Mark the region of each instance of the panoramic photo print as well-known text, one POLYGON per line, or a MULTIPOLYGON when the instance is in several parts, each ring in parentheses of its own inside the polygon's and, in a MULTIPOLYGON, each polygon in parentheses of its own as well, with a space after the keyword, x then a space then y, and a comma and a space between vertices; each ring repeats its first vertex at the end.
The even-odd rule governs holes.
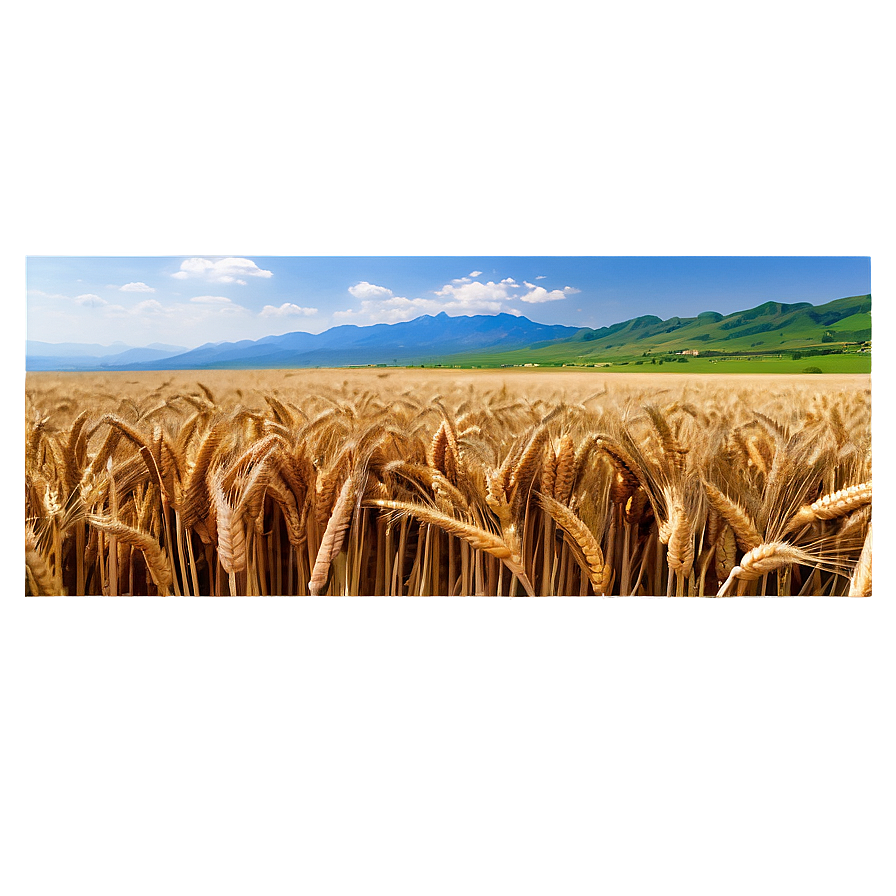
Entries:
POLYGON ((25 593, 35 595, 436 595, 704 597, 868 596, 871 592, 871 265, 868 257, 30 257, 27 264, 25 593))

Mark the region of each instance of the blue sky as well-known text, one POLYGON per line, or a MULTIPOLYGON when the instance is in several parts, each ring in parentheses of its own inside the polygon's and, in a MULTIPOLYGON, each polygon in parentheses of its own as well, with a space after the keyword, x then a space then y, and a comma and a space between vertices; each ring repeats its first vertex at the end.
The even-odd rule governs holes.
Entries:
POLYGON ((156 342, 194 347, 206 342, 235 341, 295 331, 320 332, 338 324, 392 323, 442 311, 450 315, 507 313, 520 314, 542 323, 600 327, 644 314, 693 316, 705 310, 728 313, 769 301, 824 303, 840 297, 870 293, 870 259, 859 257, 271 257, 247 256, 117 257, 29 257, 27 277, 28 339, 50 342, 124 343, 141 346, 156 342))

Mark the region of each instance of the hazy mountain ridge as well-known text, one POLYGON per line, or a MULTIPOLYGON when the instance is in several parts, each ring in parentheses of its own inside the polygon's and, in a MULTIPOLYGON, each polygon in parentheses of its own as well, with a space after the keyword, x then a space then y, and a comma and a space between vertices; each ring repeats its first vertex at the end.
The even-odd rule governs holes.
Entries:
MULTIPOLYGON (((507 314, 454 317, 442 313, 434 317, 427 315, 411 321, 392 324, 377 324, 365 327, 352 324, 341 325, 318 334, 299 332, 229 343, 209 344, 173 356, 123 364, 119 369, 139 370, 305 367, 387 363, 426 363, 444 355, 468 351, 524 348, 535 343, 551 343, 573 336, 580 328, 540 324, 526 318, 507 314)), ((108 358, 98 369, 114 369, 108 358)))
POLYGON ((654 315, 645 315, 598 329, 539 324, 521 316, 505 314, 450 317, 443 312, 435 316, 426 315, 407 322, 361 326, 346 323, 318 334, 299 332, 235 342, 209 343, 192 350, 156 344, 141 349, 117 344, 118 351, 101 355, 95 351, 113 348, 94 345, 27 343, 27 370, 147 370, 318 367, 376 364, 450 363, 511 353, 517 364, 523 355, 534 363, 612 355, 688 349, 727 351, 752 349, 783 350, 820 342, 828 332, 841 341, 860 341, 871 338, 871 296, 845 297, 825 304, 766 302, 753 308, 724 315, 709 310, 691 318, 672 317, 664 320, 654 315))
POLYGON ((140 369, 130 366, 159 360, 180 354, 188 349, 184 347, 153 343, 145 347, 134 347, 118 341, 107 346, 96 344, 63 343, 55 344, 29 340, 26 344, 26 370, 69 370, 140 369))

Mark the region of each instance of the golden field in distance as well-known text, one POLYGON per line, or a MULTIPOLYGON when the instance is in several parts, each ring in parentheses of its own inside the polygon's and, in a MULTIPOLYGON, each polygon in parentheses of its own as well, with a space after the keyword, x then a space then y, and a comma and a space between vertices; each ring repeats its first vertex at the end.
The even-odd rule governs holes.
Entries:
POLYGON ((28 373, 26 380, 26 591, 35 594, 458 594, 749 595, 869 594, 871 583, 871 483, 870 382, 867 376, 701 376, 522 370, 476 371, 371 368, 367 370, 189 371, 150 373, 28 373))

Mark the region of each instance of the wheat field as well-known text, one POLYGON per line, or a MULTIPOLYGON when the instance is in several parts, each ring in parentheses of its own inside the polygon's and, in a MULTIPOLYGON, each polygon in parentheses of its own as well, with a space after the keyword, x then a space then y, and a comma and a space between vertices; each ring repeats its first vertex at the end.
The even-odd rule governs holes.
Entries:
POLYGON ((868 595, 871 590, 871 471, 869 377, 739 377, 548 372, 373 369, 132 374, 28 374, 26 382, 25 593, 85 595, 614 595, 717 596, 868 595))

